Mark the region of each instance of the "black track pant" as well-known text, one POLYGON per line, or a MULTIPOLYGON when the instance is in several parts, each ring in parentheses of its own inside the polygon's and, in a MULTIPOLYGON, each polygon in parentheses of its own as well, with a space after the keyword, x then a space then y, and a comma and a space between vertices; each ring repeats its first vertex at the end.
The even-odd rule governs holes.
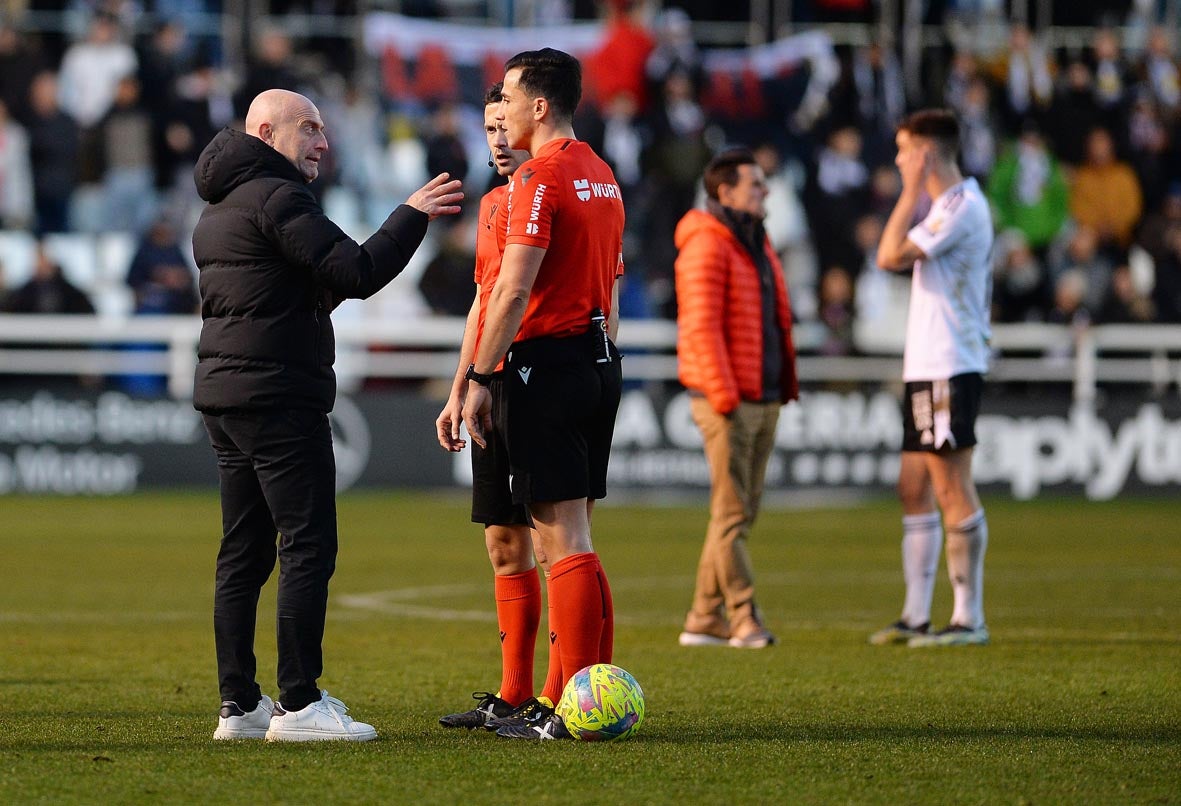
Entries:
POLYGON ((277 609, 277 679, 280 701, 287 710, 298 710, 320 698, 317 681, 322 672, 322 646, 329 581, 334 571, 337 546, 335 498, 335 465, 330 427, 326 413, 310 409, 280 409, 203 415, 218 462, 222 506, 223 536, 217 560, 214 606, 215 641, 221 697, 249 711, 256 707, 262 693, 256 679, 254 641, 259 594, 278 558, 280 567, 277 609))

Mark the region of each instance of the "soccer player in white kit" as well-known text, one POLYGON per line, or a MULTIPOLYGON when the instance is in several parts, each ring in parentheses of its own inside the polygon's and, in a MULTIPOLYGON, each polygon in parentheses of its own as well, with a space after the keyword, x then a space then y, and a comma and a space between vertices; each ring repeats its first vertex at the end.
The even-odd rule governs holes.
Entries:
POLYGON ((960 129, 953 114, 944 110, 922 110, 911 115, 898 127, 896 164, 902 176, 902 192, 882 234, 877 253, 878 266, 893 272, 914 268, 904 354, 903 442, 898 490, 903 509, 902 557, 906 592, 901 619, 869 636, 872 644, 906 643, 911 647, 982 645, 990 641, 982 606, 983 561, 987 542, 987 522, 971 473, 975 423, 989 360, 991 284, 990 254, 994 235, 989 206, 975 179, 963 177, 956 162, 960 129), (954 605, 949 625, 936 633, 930 629, 930 610, 944 530, 954 605), (930 211, 918 225, 910 227, 924 191, 932 201, 930 211))

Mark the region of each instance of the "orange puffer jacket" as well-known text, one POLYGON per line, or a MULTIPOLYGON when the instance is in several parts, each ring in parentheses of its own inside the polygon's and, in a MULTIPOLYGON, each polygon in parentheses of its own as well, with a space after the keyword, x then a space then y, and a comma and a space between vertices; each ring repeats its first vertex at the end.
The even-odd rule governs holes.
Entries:
MULTIPOLYGON (((728 415, 742 400, 759 401, 763 396, 763 341, 760 286, 756 264, 735 234, 718 218, 704 210, 691 210, 680 220, 675 232, 675 244, 679 251, 674 268, 678 309, 678 357, 680 381, 688 388, 703 393, 715 411, 728 415)), ((768 241, 763 246, 774 270, 778 321, 783 334, 781 400, 785 403, 799 397, 790 306, 781 265, 768 241)))

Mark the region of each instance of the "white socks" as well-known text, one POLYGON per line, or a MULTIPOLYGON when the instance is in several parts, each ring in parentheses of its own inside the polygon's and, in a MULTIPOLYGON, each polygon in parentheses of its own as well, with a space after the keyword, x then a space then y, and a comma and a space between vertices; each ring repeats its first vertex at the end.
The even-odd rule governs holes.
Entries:
MULTIPOLYGON (((930 622, 930 612, 937 568, 943 540, 940 514, 936 512, 903 516, 902 556, 906 594, 901 620, 911 627, 917 627, 930 622)), ((949 564, 950 560, 950 545, 949 541, 949 564)))
POLYGON ((975 629, 985 626, 982 602, 983 594, 983 562, 988 536, 987 523, 983 509, 979 509, 961 523, 949 526, 946 540, 948 573, 953 588, 954 604, 951 623, 975 629))

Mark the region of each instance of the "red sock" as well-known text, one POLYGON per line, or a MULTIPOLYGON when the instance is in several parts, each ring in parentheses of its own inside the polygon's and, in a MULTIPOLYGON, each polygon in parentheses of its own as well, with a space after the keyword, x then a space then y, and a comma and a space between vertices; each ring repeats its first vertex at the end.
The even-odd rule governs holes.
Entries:
POLYGON ((557 636, 563 674, 563 684, 579 670, 601 661, 602 642, 605 623, 612 609, 604 574, 596 553, 581 553, 565 557, 551 567, 550 590, 554 621, 550 628, 557 636))
POLYGON ((552 588, 547 578, 547 603, 548 625, 547 635, 548 659, 548 670, 541 696, 549 699, 552 704, 557 705, 563 691, 564 679, 562 672, 561 657, 556 634, 554 630, 554 609, 552 588))
POLYGON ((521 573, 494 577, 494 587, 502 657, 502 678, 498 696, 515 706, 533 695, 533 669, 536 638, 540 618, 541 600, 540 583, 536 569, 521 573))
POLYGON ((600 642, 599 663, 611 663, 613 656, 614 626, 613 596, 604 570, 600 561, 598 565, 603 595, 604 607, 604 618, 600 642))

